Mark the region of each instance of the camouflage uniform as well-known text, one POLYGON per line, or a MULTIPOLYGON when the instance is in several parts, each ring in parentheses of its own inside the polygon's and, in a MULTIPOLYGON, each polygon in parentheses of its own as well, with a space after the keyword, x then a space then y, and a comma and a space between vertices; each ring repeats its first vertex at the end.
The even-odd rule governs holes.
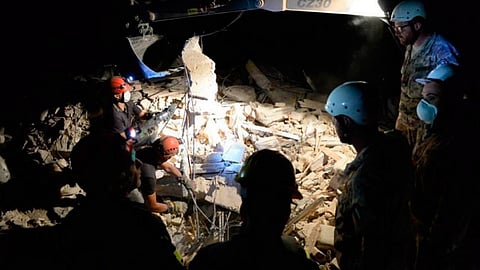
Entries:
POLYGON ((406 139, 396 132, 387 134, 379 133, 377 137, 372 139, 373 143, 359 152, 357 156, 345 169, 345 185, 339 197, 335 215, 335 239, 334 243, 337 259, 341 268, 350 270, 363 269, 400 270, 412 269, 415 247, 413 230, 408 209, 408 203, 413 187, 413 169, 406 139))
POLYGON ((419 142, 424 133, 423 123, 418 117, 416 113, 416 108, 418 103, 422 97, 421 93, 423 86, 414 80, 418 78, 425 78, 430 71, 434 69, 437 65, 449 63, 459 65, 459 55, 455 47, 451 44, 443 37, 434 32, 424 45, 416 54, 412 54, 412 45, 407 46, 403 64, 401 70, 401 90, 399 106, 399 112, 396 123, 396 128, 405 135, 412 148, 418 140, 419 142))

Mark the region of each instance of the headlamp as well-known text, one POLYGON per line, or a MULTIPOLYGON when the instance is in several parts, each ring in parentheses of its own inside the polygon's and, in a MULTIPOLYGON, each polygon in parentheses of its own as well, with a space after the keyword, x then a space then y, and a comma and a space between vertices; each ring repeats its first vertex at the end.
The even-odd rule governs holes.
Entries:
POLYGON ((125 131, 126 136, 127 140, 135 140, 137 136, 138 132, 134 127, 129 127, 131 128, 127 128, 125 131))

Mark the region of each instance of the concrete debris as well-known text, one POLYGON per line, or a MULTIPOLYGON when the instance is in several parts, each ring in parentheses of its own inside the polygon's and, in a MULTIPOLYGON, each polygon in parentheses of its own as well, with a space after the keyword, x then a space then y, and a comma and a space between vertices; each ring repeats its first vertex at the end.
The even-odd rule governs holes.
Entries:
POLYGON ((2 184, 6 183, 10 180, 11 176, 8 166, 4 158, 0 156, 0 184, 2 184))
MULTIPOLYGON (((173 212, 161 215, 165 222, 175 244, 185 258, 189 258, 201 242, 225 240, 238 226, 240 221, 238 213, 241 202, 238 185, 234 179, 245 157, 254 151, 265 148, 277 149, 289 157, 297 171, 297 182, 304 198, 292 204, 292 215, 284 233, 299 238, 312 258, 323 264, 332 261, 333 229, 338 181, 332 182, 356 153, 351 147, 344 145, 336 138, 330 118, 322 114, 323 100, 310 91, 277 91, 282 83, 259 75, 260 69, 254 67, 253 60, 246 64, 258 77, 253 82, 261 85, 237 85, 225 88, 223 92, 217 93, 217 87, 212 78, 204 82, 208 87, 200 86, 199 74, 215 76, 213 63, 202 55, 197 45, 193 44, 183 54, 190 81, 180 77, 174 77, 156 83, 135 81, 135 90, 139 93, 134 100, 140 106, 159 113, 173 102, 178 102, 178 107, 167 123, 160 123, 161 134, 174 135, 182 140, 180 154, 171 161, 184 172, 186 181, 180 182, 176 179, 165 182, 164 178, 169 176, 163 172, 158 174, 157 195, 174 203, 175 208, 173 212), (262 91, 268 91, 269 100, 260 100, 262 91), (196 91, 188 92, 188 86, 193 80, 199 80, 190 85, 196 91), (204 63, 207 70, 202 71, 200 63, 204 63), (197 63, 188 57, 201 60, 197 63), (229 150, 232 144, 236 149, 229 150)), ((90 126, 86 106, 81 102, 43 112, 38 123, 33 124, 26 135, 23 151, 42 166, 54 164, 57 171, 68 172, 70 150, 87 133, 90 126)), ((11 211, 1 213, 0 230, 7 230, 13 226, 28 227, 54 225, 45 213, 37 209, 29 212, 11 211)), ((59 199, 73 199, 85 195, 73 179, 67 177, 68 185, 59 185, 59 199)), ((62 218, 72 209, 55 207, 56 215, 62 218)))
POLYGON ((10 226, 26 228, 31 228, 45 226, 53 226, 56 224, 51 221, 47 214, 47 210, 43 209, 31 209, 33 210, 23 211, 14 210, 8 211, 4 214, 2 216, 1 222, 10 226))
POLYGON ((86 196, 86 192, 77 184, 79 183, 75 183, 74 187, 68 184, 65 185, 60 188, 60 196, 61 198, 65 198, 76 199, 78 195, 86 196))
POLYGON ((247 103, 256 101, 256 97, 255 88, 251 86, 241 85, 234 85, 226 87, 222 91, 221 89, 222 97, 228 99, 232 101, 243 102, 247 103))

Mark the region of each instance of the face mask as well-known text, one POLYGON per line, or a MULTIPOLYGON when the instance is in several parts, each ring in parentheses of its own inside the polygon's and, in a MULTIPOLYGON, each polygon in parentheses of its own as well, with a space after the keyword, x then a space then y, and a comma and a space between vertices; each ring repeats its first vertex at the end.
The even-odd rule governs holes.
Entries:
POLYGON ((418 117, 423 121, 428 124, 432 124, 435 119, 437 115, 437 108, 435 105, 431 104, 427 101, 425 99, 421 99, 417 106, 416 110, 417 112, 418 117))
POLYGON ((131 95, 130 91, 127 91, 123 93, 123 102, 125 102, 125 103, 129 101, 130 101, 131 97, 131 95))

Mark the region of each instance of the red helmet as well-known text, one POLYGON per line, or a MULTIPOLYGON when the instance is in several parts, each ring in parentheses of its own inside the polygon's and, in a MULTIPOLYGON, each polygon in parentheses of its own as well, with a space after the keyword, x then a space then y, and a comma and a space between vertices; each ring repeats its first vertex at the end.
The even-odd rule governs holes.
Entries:
POLYGON ((113 93, 116 94, 121 94, 125 92, 130 91, 132 88, 133 87, 120 76, 115 76, 111 78, 111 88, 113 93))
POLYGON ((179 142, 175 137, 171 136, 166 136, 162 138, 160 138, 162 147, 164 153, 169 155, 173 155, 177 153, 179 148, 179 142))

